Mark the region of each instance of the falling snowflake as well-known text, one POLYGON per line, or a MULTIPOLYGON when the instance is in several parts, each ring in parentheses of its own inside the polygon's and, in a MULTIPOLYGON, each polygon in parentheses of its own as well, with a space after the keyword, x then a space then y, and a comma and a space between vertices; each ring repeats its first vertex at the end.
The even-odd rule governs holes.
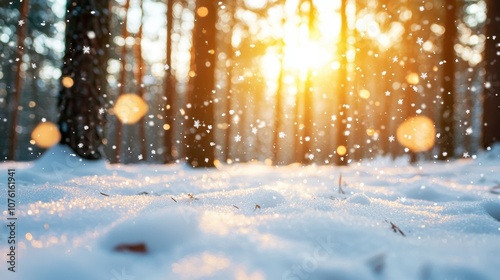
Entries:
POLYGON ((386 96, 390 96, 391 92, 390 91, 386 91, 385 94, 386 96))
POLYGON ((213 129, 212 128, 212 125, 208 125, 207 128, 209 130, 213 129))
POLYGON ((284 138, 286 135, 284 132, 279 132, 279 138, 284 138))
POLYGON ((464 152, 463 155, 464 159, 465 158, 471 157, 470 156, 468 152, 464 152))
POLYGON ((402 105, 403 103, 403 99, 399 99, 398 102, 399 105, 402 105))
POLYGON ((242 137, 238 134, 238 135, 235 136, 234 139, 236 142, 240 142, 242 137))
POLYGON ((34 69, 38 68, 37 67, 36 63, 32 63, 32 68, 34 69))
POLYGON ((83 49, 83 53, 85 54, 89 54, 90 52, 90 47, 88 46, 84 46, 83 49))
POLYGON ((100 108, 99 110, 99 114, 104 114, 105 111, 104 108, 100 108))
POLYGON ((199 128, 201 125, 199 120, 195 120, 194 122, 194 126, 195 128, 199 128))
POLYGON ((393 63, 398 62, 398 57, 396 56, 395 55, 392 59, 392 61, 393 63))
POLYGON ((424 80, 427 79, 428 76, 427 73, 421 73, 420 77, 424 80))
POLYGON ((256 127, 253 127, 251 131, 252 131, 253 134, 257 134, 258 130, 256 127))
POLYGON ((25 24, 24 20, 19 20, 18 23, 19 26, 23 26, 24 22, 25 24))
POLYGON ((141 154, 138 155, 138 160, 142 160, 143 159, 143 155, 141 154))
POLYGON ((389 138, 390 143, 391 142, 394 142, 395 140, 395 138, 392 134, 389 138))
POLYGON ((164 70, 166 71, 170 69, 170 66, 167 64, 164 65, 164 70))
POLYGON ((420 37, 418 37, 416 43, 421 46, 423 43, 423 39, 420 37))

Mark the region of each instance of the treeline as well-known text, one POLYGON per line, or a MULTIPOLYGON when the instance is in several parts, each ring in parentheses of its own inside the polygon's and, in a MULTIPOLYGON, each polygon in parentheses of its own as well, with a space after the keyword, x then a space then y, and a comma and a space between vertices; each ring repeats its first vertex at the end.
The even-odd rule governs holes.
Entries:
POLYGON ((193 166, 213 166, 216 160, 229 163, 257 160, 273 164, 287 164, 293 162, 342 165, 354 161, 377 157, 409 155, 410 159, 448 159, 472 155, 500 140, 498 56, 499 5, 494 1, 386 1, 349 0, 329 1, 314 0, 224 1, 196 0, 133 0, 111 1, 69 0, 63 8, 55 1, 25 1, 0 7, 2 67, 0 71, 0 126, 8 135, 0 141, 2 160, 32 160, 44 152, 32 138, 32 131, 41 122, 56 122, 61 134, 61 143, 69 145, 80 156, 91 159, 105 158, 114 163, 129 163, 142 161, 167 163, 185 161, 193 166), (417 135, 436 142, 430 149, 407 148, 399 138, 418 138, 408 133, 398 137, 398 127, 418 116, 432 120, 434 135, 417 135), (138 99, 124 99, 131 94, 138 99))

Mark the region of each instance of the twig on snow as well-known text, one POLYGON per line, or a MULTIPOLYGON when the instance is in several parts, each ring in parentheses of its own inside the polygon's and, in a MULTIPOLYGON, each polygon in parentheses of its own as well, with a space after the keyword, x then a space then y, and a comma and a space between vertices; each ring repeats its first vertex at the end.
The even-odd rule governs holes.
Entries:
POLYGON ((345 192, 342 188, 342 175, 340 172, 339 176, 338 185, 338 193, 341 194, 345 194, 345 192))
POLYGON ((404 232, 396 225, 392 222, 386 220, 386 222, 390 223, 391 227, 392 230, 396 233, 398 233, 399 232, 402 236, 406 236, 404 232))

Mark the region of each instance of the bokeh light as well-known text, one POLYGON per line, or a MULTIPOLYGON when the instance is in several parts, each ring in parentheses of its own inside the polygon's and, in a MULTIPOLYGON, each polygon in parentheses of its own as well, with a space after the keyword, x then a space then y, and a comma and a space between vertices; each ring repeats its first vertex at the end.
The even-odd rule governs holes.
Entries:
POLYGON ((48 122, 40 122, 31 133, 31 139, 32 139, 31 143, 36 145, 41 148, 49 148, 53 146, 59 142, 61 138, 61 135, 58 128, 54 123, 48 122))
POLYGON ((414 152, 421 152, 426 151, 430 149, 434 146, 436 133, 433 121, 429 118, 424 116, 416 116, 409 119, 405 121, 398 127, 397 132, 397 139, 400 144, 414 152))
POLYGON ((117 101, 114 107, 113 111, 119 120, 124 124, 133 124, 137 122, 145 115, 148 110, 148 106, 144 100, 139 96, 135 94, 131 93, 127 93, 120 96, 117 101))

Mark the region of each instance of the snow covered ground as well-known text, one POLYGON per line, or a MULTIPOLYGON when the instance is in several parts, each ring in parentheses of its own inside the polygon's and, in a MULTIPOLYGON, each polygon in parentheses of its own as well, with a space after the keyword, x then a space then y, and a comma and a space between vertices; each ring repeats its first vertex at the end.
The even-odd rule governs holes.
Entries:
POLYGON ((476 279, 500 279, 500 189, 492 188, 500 184, 500 149, 481 154, 475 159, 465 159, 446 164, 427 162, 412 166, 401 160, 380 159, 346 167, 293 165, 277 168, 255 163, 226 166, 212 170, 194 170, 182 165, 110 165, 104 162, 81 162, 64 147, 56 146, 34 163, 0 163, 1 181, 0 206, 4 224, 0 230, 0 279, 233 279, 476 279), (8 168, 16 168, 16 273, 8 271, 8 250, 7 172, 8 168), (338 186, 340 174, 344 195, 338 186))

